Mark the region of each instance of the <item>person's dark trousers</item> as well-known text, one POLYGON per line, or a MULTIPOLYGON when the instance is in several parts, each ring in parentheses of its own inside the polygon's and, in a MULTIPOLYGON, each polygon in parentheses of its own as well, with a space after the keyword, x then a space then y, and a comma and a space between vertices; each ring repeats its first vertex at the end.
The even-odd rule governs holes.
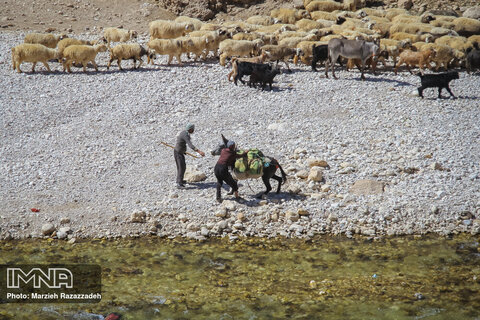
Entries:
POLYGON ((180 185, 183 184, 184 175, 186 170, 186 168, 185 155, 180 153, 175 150, 174 151, 174 156, 176 164, 177 170, 177 176, 176 183, 180 185))
POLYGON ((223 182, 227 183, 232 189, 233 192, 238 191, 238 185, 236 181, 235 181, 228 170, 228 166, 221 164, 217 163, 214 169, 214 172, 217 179, 216 191, 216 195, 217 199, 221 199, 221 188, 223 184, 223 182))

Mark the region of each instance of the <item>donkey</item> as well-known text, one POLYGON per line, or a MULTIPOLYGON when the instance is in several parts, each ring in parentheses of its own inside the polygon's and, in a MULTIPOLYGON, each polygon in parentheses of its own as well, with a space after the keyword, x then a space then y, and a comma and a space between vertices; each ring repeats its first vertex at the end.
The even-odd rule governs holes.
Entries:
POLYGON ((329 58, 326 63, 325 72, 326 77, 328 78, 328 71, 330 63, 332 67, 332 74, 333 78, 338 79, 335 75, 335 70, 334 66, 339 56, 351 59, 359 59, 361 62, 361 79, 365 81, 364 70, 367 59, 373 56, 375 58, 379 51, 379 46, 377 43, 367 42, 363 40, 356 40, 340 39, 336 38, 332 39, 328 42, 328 54, 329 58))
MULTIPOLYGON (((269 180, 272 179, 278 181, 278 186, 276 192, 277 194, 280 193, 281 185, 285 183, 287 179, 287 176, 283 169, 277 160, 271 157, 267 157, 271 159, 270 166, 263 168, 262 180, 266 187, 266 192, 258 194, 258 198, 262 198, 262 195, 267 195, 272 189, 272 187, 269 180), (282 177, 275 175, 277 168, 280 169, 282 177)), ((211 155, 220 155, 222 149, 226 147, 228 140, 222 135, 223 144, 220 145, 215 149, 211 151, 211 155)))

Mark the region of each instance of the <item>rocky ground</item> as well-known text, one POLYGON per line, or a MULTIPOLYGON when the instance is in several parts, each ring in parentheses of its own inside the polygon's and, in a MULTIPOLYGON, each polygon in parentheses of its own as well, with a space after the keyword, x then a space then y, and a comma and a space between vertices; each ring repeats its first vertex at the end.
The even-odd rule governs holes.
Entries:
MULTIPOLYGON (((323 233, 373 236, 433 233, 480 232, 480 129, 479 77, 461 72, 460 78, 450 85, 458 99, 436 99, 436 91, 427 88, 424 100, 415 95, 420 78, 405 71, 395 75, 389 70, 361 81, 358 72, 338 71, 339 80, 326 79, 323 72, 315 73, 305 66, 294 66, 293 72, 278 75, 273 91, 263 91, 242 85, 236 86, 227 81, 228 69, 218 65, 217 61, 167 66, 165 57, 157 58, 156 65, 120 72, 116 66, 106 71, 107 53, 98 55, 100 71, 64 73, 59 63, 50 63, 53 73, 46 73, 42 65, 37 66, 38 72, 17 74, 11 67, 10 48, 23 41, 24 32, 0 32, 0 124, 0 238, 13 238, 54 236, 72 241, 80 237, 111 237, 137 235, 185 236, 198 239, 214 236, 310 237, 323 233), (228 195, 221 206, 215 200, 213 167, 217 159, 209 154, 204 158, 187 158, 187 165, 206 175, 206 180, 190 184, 183 191, 175 188, 175 167, 172 150, 159 143, 174 143, 176 134, 189 122, 195 123, 197 130, 193 136, 194 145, 207 152, 220 143, 220 133, 237 142, 240 147, 256 147, 277 159, 288 174, 288 180, 280 192, 259 200, 255 196, 265 188, 260 180, 241 181, 240 186, 241 200, 236 201, 228 195)), ((77 34, 80 38, 95 38, 97 34, 77 34)), ((31 64, 25 63, 21 69, 30 71, 31 64)))

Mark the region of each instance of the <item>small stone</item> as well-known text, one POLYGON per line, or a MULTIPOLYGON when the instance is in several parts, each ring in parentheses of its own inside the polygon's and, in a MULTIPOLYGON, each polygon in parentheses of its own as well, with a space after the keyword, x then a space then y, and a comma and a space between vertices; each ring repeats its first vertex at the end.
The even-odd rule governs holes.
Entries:
POLYGON ((60 220, 60 224, 67 224, 71 222, 72 221, 68 218, 63 218, 60 220))
POLYGON ((318 182, 323 180, 323 170, 321 167, 315 166, 311 168, 308 176, 308 180, 318 182))
POLYGON ((243 212, 239 212, 237 215, 237 220, 242 221, 246 220, 245 219, 245 214, 243 212))
POLYGON ((311 158, 307 159, 307 164, 310 168, 316 166, 324 168, 328 168, 329 167, 328 163, 324 160, 319 159, 315 158, 311 158))
POLYGON ((184 223, 188 221, 188 218, 183 214, 179 214, 178 219, 182 222, 184 223))
POLYGON ((146 220, 146 213, 142 211, 136 211, 132 213, 130 217, 130 222, 135 223, 144 223, 146 220))
POLYGON ((63 239, 67 238, 67 234, 66 232, 58 231, 57 234, 57 238, 59 239, 63 239))
POLYGON ((227 209, 224 207, 219 208, 216 212, 215 215, 215 216, 221 218, 225 218, 227 215, 227 209))
POLYGON ((364 180, 360 180, 356 181, 352 187, 350 188, 350 192, 357 195, 370 195, 379 194, 384 192, 384 183, 379 181, 366 179, 364 180))
POLYGON ((51 235, 56 229, 54 225, 50 223, 45 223, 47 224, 42 225, 41 231, 43 235, 51 235))
POLYGON ((331 190, 331 186, 326 184, 324 185, 322 185, 320 189, 322 192, 329 192, 331 190))
POLYGON ((204 227, 202 227, 200 231, 201 235, 205 237, 208 237, 210 232, 208 228, 204 227))
POLYGON ((236 208, 236 203, 234 201, 228 200, 224 200, 222 204, 222 205, 226 210, 230 211, 234 211, 236 208))
POLYGON ((76 238, 72 238, 68 240, 69 245, 70 244, 74 244, 76 242, 76 238))
POLYGON ((308 216, 309 214, 308 210, 303 208, 299 208, 297 212, 299 216, 308 216))
POLYGON ((296 212, 291 211, 287 211, 285 215, 286 220, 291 220, 289 221, 295 222, 299 220, 299 214, 296 212))
POLYGON ((295 176, 301 179, 305 179, 308 178, 309 174, 310 173, 306 170, 299 170, 301 171, 297 172, 295 176))

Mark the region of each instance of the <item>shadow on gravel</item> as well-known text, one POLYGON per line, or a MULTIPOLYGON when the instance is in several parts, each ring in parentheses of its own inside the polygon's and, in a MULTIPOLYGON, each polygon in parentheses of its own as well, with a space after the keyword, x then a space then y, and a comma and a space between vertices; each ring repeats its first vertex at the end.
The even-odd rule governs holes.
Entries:
POLYGON ((194 183, 187 183, 183 189, 185 190, 194 189, 200 190, 209 189, 215 189, 216 187, 216 182, 198 182, 194 183))
POLYGON ((262 198, 263 192, 253 195, 245 194, 245 197, 241 197, 241 198, 237 200, 235 198, 231 199, 249 207, 259 207, 262 200, 266 200, 270 202, 274 202, 282 200, 286 201, 286 202, 294 200, 305 200, 306 196, 296 194, 292 194, 287 192, 281 192, 278 194, 274 193, 270 193, 265 197, 264 195, 262 198))

